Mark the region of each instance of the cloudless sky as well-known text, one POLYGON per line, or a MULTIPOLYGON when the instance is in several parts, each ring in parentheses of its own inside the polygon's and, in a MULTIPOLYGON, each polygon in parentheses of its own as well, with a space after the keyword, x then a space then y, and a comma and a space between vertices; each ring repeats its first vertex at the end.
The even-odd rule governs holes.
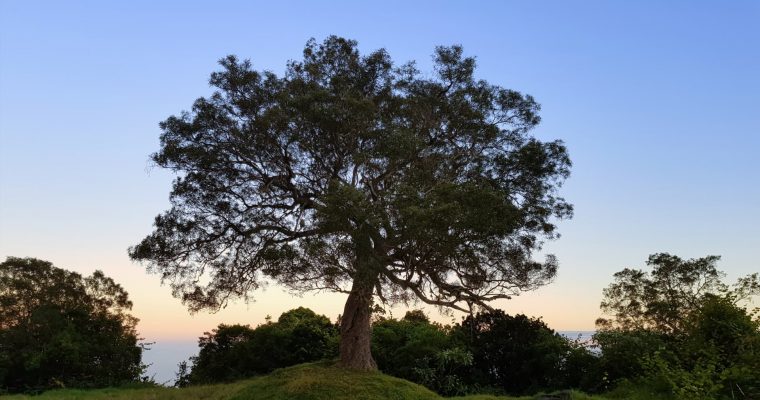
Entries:
MULTIPOLYGON (((535 133, 540 139, 564 139, 575 166, 561 193, 576 206, 575 218, 559 223, 561 239, 546 244, 545 251, 557 254, 561 264, 556 282, 535 292, 496 304, 509 312, 540 316, 553 328, 560 330, 592 330, 603 288, 610 283, 613 273, 627 266, 641 267, 650 253, 666 251, 687 258, 715 254, 724 256, 719 265, 731 280, 760 269, 760 1, 466 1, 323 1, 208 1, 79 1, 57 2, 0 0, 0 260, 7 256, 36 257, 87 274, 99 268, 125 287, 134 301, 141 334, 152 342, 191 341, 220 322, 256 324, 302 304, 334 319, 342 310, 344 296, 324 293, 295 298, 274 286, 258 294, 255 304, 234 303, 220 313, 191 316, 160 280, 129 260, 125 251, 149 233, 154 216, 167 208, 172 175, 150 165, 149 154, 158 150, 159 121, 188 108, 197 97, 211 94, 207 76, 218 68, 216 61, 229 53, 252 60, 256 68, 282 73, 287 60, 300 58, 305 41, 334 34, 356 39, 364 53, 384 46, 398 63, 416 59, 422 70, 429 70, 435 45, 463 44, 466 54, 478 57, 477 77, 535 96, 542 105, 542 123, 535 133)), ((441 316, 430 310, 436 320, 448 321, 459 316, 441 316)))

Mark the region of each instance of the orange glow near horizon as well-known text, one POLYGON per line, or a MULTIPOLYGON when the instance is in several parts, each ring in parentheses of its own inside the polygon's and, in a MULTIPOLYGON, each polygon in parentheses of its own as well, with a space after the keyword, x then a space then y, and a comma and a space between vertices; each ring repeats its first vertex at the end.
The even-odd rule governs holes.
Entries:
MULTIPOLYGON (((141 319, 138 326, 140 334, 146 341, 167 340, 192 340, 222 324, 246 324, 254 326, 264 323, 267 316, 277 319, 281 313, 301 306, 309 308, 335 321, 342 312, 346 295, 339 293, 307 293, 301 296, 295 296, 275 285, 254 294, 254 300, 246 304, 241 300, 232 302, 226 307, 214 313, 206 311, 190 314, 186 307, 177 299, 171 297, 169 288, 165 286, 149 292, 136 293, 132 296, 134 304, 133 314, 141 319)), ((582 331, 593 330, 593 322, 597 316, 598 299, 579 299, 576 293, 572 302, 568 302, 561 292, 548 286, 531 293, 527 293, 509 300, 497 302, 493 305, 511 314, 521 313, 534 317, 540 317, 553 329, 559 331, 582 331)), ((388 316, 399 318, 409 309, 422 308, 432 320, 444 324, 451 324, 460 321, 464 314, 458 311, 441 313, 437 308, 418 303, 407 306, 397 305, 388 310, 388 316)), ((147 276, 151 279, 157 280, 157 277, 147 276)))

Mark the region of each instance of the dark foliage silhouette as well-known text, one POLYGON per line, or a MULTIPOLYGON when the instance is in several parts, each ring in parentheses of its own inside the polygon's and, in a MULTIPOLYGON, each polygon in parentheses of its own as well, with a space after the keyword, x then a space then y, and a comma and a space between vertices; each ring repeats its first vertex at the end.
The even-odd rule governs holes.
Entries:
POLYGON ((49 262, 31 258, 9 258, 0 265, 0 386, 9 391, 35 391, 56 387, 104 387, 138 380, 142 371, 141 357, 142 351, 135 329, 137 320, 128 313, 132 306, 124 289, 98 270, 89 277, 55 267, 49 262))
POLYGON ((332 358, 337 355, 338 329, 324 316, 318 315, 308 309, 301 307, 282 314, 276 322, 270 321, 255 328, 242 325, 221 325, 199 339, 199 354, 192 358, 192 370, 187 374, 187 365, 180 367, 180 386, 205 383, 224 382, 268 373, 276 369, 303 363, 332 358))
POLYGON ((757 273, 741 278, 733 286, 723 282, 724 273, 717 269, 718 256, 686 260, 669 254, 661 253, 650 256, 647 264, 652 267, 652 272, 627 268, 614 275, 615 280, 605 291, 601 308, 608 316, 598 319, 599 330, 594 337, 600 348, 599 372, 612 385, 624 380, 633 381, 679 399, 706 398, 754 398, 760 395, 760 322, 755 311, 748 310, 746 300, 760 293, 760 281, 757 273))
POLYGON ((349 294, 341 320, 340 360, 343 366, 358 369, 375 369, 370 350, 370 320, 373 297, 387 303, 420 300, 426 303, 465 310, 544 285, 554 277, 558 261, 550 255, 541 263, 531 258, 544 239, 557 237, 555 219, 571 217, 572 207, 555 193, 569 173, 570 162, 562 141, 541 142, 529 134, 539 122, 539 106, 532 97, 474 78, 475 62, 457 46, 436 48, 433 75, 423 74, 411 63, 396 66, 384 49, 361 56, 355 41, 330 36, 322 43, 308 41, 301 60, 289 62, 284 76, 252 69, 252 63, 231 56, 221 60, 222 70, 211 75, 210 83, 218 90, 210 97, 198 99, 190 110, 162 122, 161 148, 152 158, 158 166, 177 172, 171 195, 171 208, 156 218, 154 232, 130 249, 130 255, 169 282, 191 310, 217 309, 232 297, 245 297, 270 279, 296 290, 332 290, 349 294))
POLYGON ((473 365, 468 374, 469 381, 480 386, 495 388, 504 393, 515 394, 535 393, 540 390, 552 390, 579 387, 586 368, 593 366, 593 356, 584 349, 574 347, 568 339, 561 336, 548 327, 543 321, 520 314, 512 316, 499 310, 470 315, 458 325, 455 333, 473 354, 473 365))

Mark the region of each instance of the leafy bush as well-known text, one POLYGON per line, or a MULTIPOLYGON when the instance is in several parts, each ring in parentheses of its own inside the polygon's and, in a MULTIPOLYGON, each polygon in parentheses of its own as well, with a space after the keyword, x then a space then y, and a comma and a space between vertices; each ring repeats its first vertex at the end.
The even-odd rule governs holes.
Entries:
POLYGON ((463 395, 473 390, 466 382, 464 375, 473 364, 473 356, 469 351, 460 347, 456 347, 436 352, 432 357, 426 357, 419 361, 418 365, 423 365, 413 368, 414 378, 412 381, 423 385, 445 396, 450 396, 463 395))
MULTIPOLYGON (((193 365, 189 374, 184 374, 177 385, 183 385, 229 381, 239 379, 253 375, 256 363, 262 355, 250 351, 250 341, 254 334, 254 329, 243 325, 229 325, 221 324, 210 333, 206 332, 203 337, 198 338, 200 350, 198 355, 191 358, 193 365)), ((179 374, 183 373, 181 364, 179 374)))
POLYGON ((564 338, 548 328, 543 321, 522 315, 510 316, 501 311, 484 312, 465 318, 462 322, 451 327, 430 322, 422 312, 416 310, 408 313, 400 320, 380 318, 373 326, 373 353, 380 368, 383 372, 421 384, 441 394, 449 396, 476 392, 515 393, 519 394, 582 387, 591 371, 596 370, 597 358, 583 345, 564 338))
POLYGON ((723 386, 717 376, 715 355, 704 351, 697 362, 692 365, 684 365, 678 357, 667 351, 658 351, 642 360, 646 371, 646 375, 642 382, 662 392, 672 394, 677 400, 706 399, 715 399, 723 386))
POLYGON ((599 391, 609 389, 622 379, 629 379, 641 376, 646 372, 645 360, 653 356, 655 352, 665 350, 668 345, 669 337, 660 333, 642 329, 629 331, 616 330, 598 331, 593 338, 600 351, 597 376, 600 384, 598 388, 593 388, 599 391))
POLYGON ((471 350, 455 340, 451 327, 431 322, 421 310, 411 310, 401 320, 382 318, 373 323, 372 350, 380 370, 387 374, 406 379, 425 386, 445 396, 452 396, 465 394, 476 390, 467 378, 473 363, 471 350))
POLYGON ((401 320, 381 318, 374 323, 372 329, 372 353, 380 370, 387 374, 421 383, 417 369, 425 369, 429 367, 429 362, 437 358, 439 353, 453 347, 448 332, 448 328, 431 322, 421 311, 416 310, 407 313, 401 320))
POLYGON ((607 387, 604 374, 602 374, 599 366, 600 358, 598 354, 590 350, 592 346, 589 342, 579 340, 566 340, 567 346, 559 376, 561 380, 560 386, 564 388, 573 388, 593 392, 598 392, 603 388, 607 387))
POLYGON ((186 385, 229 381, 271 372, 275 369, 317 360, 334 357, 337 353, 338 334, 336 328, 327 317, 315 313, 311 310, 301 307, 282 314, 276 323, 270 321, 255 328, 245 325, 220 325, 210 333, 206 332, 199 340, 200 353, 192 359, 193 365, 189 375, 186 371, 187 367, 180 366, 177 385, 186 385))
POLYGON ((728 397, 739 398, 757 398, 760 394, 760 322, 753 318, 751 313, 735 303, 735 298, 730 295, 722 296, 709 295, 704 297, 695 311, 685 319, 685 335, 674 342, 669 351, 669 357, 664 357, 659 353, 647 360, 648 367, 646 379, 651 382, 666 384, 665 388, 679 399, 728 397))
POLYGON ((580 385, 580 379, 596 360, 583 348, 574 346, 565 338, 551 330, 543 321, 522 315, 510 316, 499 310, 468 316, 456 328, 457 336, 473 354, 474 358, 472 367, 467 379, 473 384, 483 387, 494 387, 506 393, 515 394, 535 393, 541 390, 563 389, 580 385))

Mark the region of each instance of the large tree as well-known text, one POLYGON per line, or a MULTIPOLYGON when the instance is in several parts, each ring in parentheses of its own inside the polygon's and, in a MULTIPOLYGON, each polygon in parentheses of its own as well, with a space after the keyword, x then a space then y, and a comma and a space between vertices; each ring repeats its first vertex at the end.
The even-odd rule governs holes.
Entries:
POLYGON ((475 59, 463 56, 461 46, 436 48, 433 74, 423 74, 411 63, 395 66, 384 49, 360 56, 356 42, 331 36, 320 44, 311 39, 304 49, 303 60, 289 62, 284 76, 252 69, 252 63, 230 56, 220 61, 223 69, 211 75, 210 84, 218 89, 209 97, 197 99, 191 110, 162 121, 161 150, 152 156, 155 163, 178 173, 171 194, 172 207, 155 219, 155 231, 129 250, 132 259, 142 261, 171 284, 175 295, 182 298, 191 310, 216 309, 235 297, 247 298, 254 289, 271 280, 296 290, 332 290, 349 294, 341 320, 340 360, 344 366, 359 369, 376 368, 370 352, 370 313, 374 295, 383 302, 419 300, 428 304, 465 310, 545 284, 556 274, 557 260, 549 255, 542 263, 531 258, 544 239, 556 237, 554 220, 571 216, 572 207, 555 192, 569 173, 570 161, 562 141, 543 142, 528 134, 539 122, 539 106, 532 97, 473 78, 475 59))

